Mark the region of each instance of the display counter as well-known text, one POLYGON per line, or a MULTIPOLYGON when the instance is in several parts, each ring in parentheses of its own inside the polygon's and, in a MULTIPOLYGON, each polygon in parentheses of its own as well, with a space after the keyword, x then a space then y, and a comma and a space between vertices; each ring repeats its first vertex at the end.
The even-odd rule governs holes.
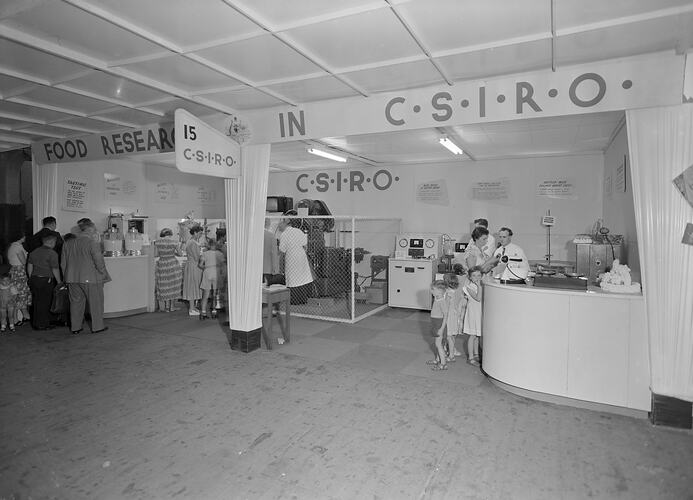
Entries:
POLYGON ((483 369, 493 382, 507 390, 531 398, 641 416, 639 411, 650 411, 648 344, 643 294, 620 294, 605 292, 595 287, 589 287, 588 292, 539 288, 523 285, 503 285, 493 281, 484 284, 483 325, 483 369))
POLYGON ((111 318, 135 314, 154 310, 153 297, 154 293, 153 282, 153 259, 148 255, 134 256, 104 257, 105 263, 112 280, 104 285, 104 318, 111 318))

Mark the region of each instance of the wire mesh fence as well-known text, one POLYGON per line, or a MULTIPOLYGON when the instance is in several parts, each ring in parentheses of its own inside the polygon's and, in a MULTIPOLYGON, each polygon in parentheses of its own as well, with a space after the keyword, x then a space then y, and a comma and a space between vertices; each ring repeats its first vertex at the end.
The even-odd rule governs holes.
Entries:
POLYGON ((268 216, 270 233, 274 234, 279 252, 279 276, 268 277, 277 287, 283 282, 291 292, 291 315, 353 323, 387 306, 388 274, 388 261, 393 249, 394 241, 401 228, 401 219, 336 216, 268 216))

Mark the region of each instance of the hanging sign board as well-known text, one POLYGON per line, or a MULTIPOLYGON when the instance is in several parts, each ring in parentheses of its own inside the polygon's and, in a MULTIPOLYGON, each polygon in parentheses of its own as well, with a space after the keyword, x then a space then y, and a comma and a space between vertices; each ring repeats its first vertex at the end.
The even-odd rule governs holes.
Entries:
POLYGON ((89 135, 74 138, 62 139, 56 138, 38 142, 32 144, 32 152, 37 163, 41 164, 116 159, 141 153, 150 154, 174 151, 173 136, 173 124, 167 124, 155 124, 143 128, 89 135))
POLYGON ((233 140, 185 110, 178 108, 175 112, 175 147, 176 167, 183 172, 227 178, 238 178, 240 174, 240 146, 233 140))
POLYGON ((375 94, 365 99, 359 96, 305 103, 296 107, 282 106, 246 111, 244 118, 252 126, 253 134, 250 143, 273 143, 306 139, 386 132, 530 118, 559 116, 681 104, 685 57, 672 53, 661 53, 560 67, 554 73, 550 69, 459 83, 375 94))

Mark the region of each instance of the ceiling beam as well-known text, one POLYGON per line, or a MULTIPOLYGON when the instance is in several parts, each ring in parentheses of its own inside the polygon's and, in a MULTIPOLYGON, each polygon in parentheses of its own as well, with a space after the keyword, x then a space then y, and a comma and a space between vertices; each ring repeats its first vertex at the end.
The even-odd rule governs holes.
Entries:
POLYGON ((428 49, 416 34, 413 29, 393 4, 391 0, 385 0, 389 6, 391 11, 396 17, 411 37, 448 85, 452 85, 453 83, 452 79, 447 75, 440 65, 436 62, 431 53, 428 49))
POLYGON ((255 15, 248 10, 240 7, 229 0, 221 0, 232 9, 247 19, 252 22, 271 35, 330 75, 337 79, 364 97, 370 96, 366 91, 331 69, 324 63, 285 34, 271 29, 266 22, 261 20, 255 15))
MULTIPOLYGON (((295 105, 290 99, 268 90, 256 87, 253 83, 239 75, 234 73, 229 70, 198 55, 189 53, 184 53, 183 49, 169 40, 155 34, 102 8, 95 6, 84 0, 63 0, 74 6, 119 28, 123 29, 141 38, 157 45, 173 53, 194 61, 214 71, 239 81, 242 83, 255 88, 259 91, 290 105, 295 105)), ((110 68, 115 68, 113 62, 106 64, 110 68)), ((235 110, 232 114, 236 114, 235 110)))
POLYGON ((601 29, 637 23, 665 17, 673 17, 693 12, 693 3, 680 6, 650 11, 628 16, 619 17, 597 22, 573 26, 556 30, 557 36, 564 36, 601 29))

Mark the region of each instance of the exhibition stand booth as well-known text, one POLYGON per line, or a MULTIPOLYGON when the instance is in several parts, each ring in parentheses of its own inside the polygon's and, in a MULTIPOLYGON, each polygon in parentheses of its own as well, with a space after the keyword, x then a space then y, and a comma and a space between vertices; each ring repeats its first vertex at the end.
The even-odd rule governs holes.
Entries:
MULTIPOLYGON (((693 319, 693 248, 681 240, 693 209, 674 182, 693 162, 693 105, 681 102, 681 90, 691 79, 692 69, 684 69, 685 57, 673 54, 623 59, 458 84, 375 95, 368 99, 344 98, 290 107, 250 110, 243 117, 253 134, 239 148, 236 177, 224 179, 205 177, 204 167, 194 174, 174 171, 149 159, 142 162, 99 146, 99 140, 82 157, 77 143, 71 158, 57 159, 55 145, 36 144, 34 150, 35 221, 46 215, 57 215, 60 224, 98 212, 105 220, 110 208, 146 211, 151 220, 175 218, 194 209, 199 217, 226 218, 229 247, 228 274, 229 319, 232 331, 254 331, 261 327, 262 237, 267 195, 325 200, 334 214, 401 220, 401 225, 389 235, 390 246, 378 244, 377 253, 392 259, 426 259, 442 265, 445 243, 468 243, 470 222, 477 217, 488 217, 492 234, 502 226, 513 227, 515 240, 533 261, 551 260, 577 264, 576 234, 589 233, 596 220, 623 238, 622 257, 643 287, 642 294, 617 294, 590 288, 580 291, 486 283, 483 323, 483 370, 500 386, 533 398, 608 406, 625 411, 653 411, 651 394, 675 400, 692 401, 693 319), (390 165, 367 170, 354 168, 323 172, 269 174, 270 144, 304 139, 592 113, 625 111, 625 119, 604 153, 524 159, 506 159, 415 167, 390 165), (107 174, 119 177, 119 206, 101 198, 110 192, 107 174), (540 221, 549 208, 556 221, 548 238, 540 221), (146 191, 138 198, 126 189, 128 175, 146 191), (436 240, 439 250, 433 257, 426 254, 426 240, 436 240), (87 179, 85 201, 79 210, 79 182, 87 179), (407 248, 397 248, 399 234, 409 234, 407 248), (545 251, 546 240, 554 251, 545 251)), ((133 270, 133 284, 146 273, 151 287, 152 259, 113 262, 133 270)), ((150 288, 148 305, 142 297, 119 307, 125 313, 152 309, 150 288)), ((222 131, 225 117, 204 117, 211 127, 222 131)), ((163 141, 148 154, 168 151, 163 141)), ((176 154, 182 151, 176 126, 176 154)), ((449 265, 458 249, 452 244, 449 265)), ((159 223, 150 224, 150 238, 159 223)))

